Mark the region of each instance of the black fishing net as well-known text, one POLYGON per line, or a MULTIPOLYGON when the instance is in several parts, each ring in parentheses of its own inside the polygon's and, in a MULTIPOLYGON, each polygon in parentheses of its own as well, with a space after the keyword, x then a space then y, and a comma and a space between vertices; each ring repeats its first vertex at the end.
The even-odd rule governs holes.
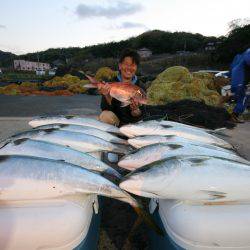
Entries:
POLYGON ((231 116, 225 108, 215 107, 207 105, 202 101, 182 100, 180 101, 173 102, 163 105, 153 105, 155 106, 147 105, 143 105, 141 108, 143 116, 144 121, 150 120, 161 119, 174 121, 179 122, 190 125, 198 126, 210 129, 214 129, 226 127, 227 128, 231 128, 236 127, 234 123, 230 121, 231 116))

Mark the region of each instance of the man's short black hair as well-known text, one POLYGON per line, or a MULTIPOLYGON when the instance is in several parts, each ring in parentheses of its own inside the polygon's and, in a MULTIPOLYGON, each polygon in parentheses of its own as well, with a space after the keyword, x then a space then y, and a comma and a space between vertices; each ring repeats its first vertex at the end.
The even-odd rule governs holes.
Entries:
POLYGON ((124 49, 121 53, 120 57, 119 58, 119 63, 122 63, 125 57, 131 57, 133 62, 134 63, 138 66, 140 63, 140 56, 137 52, 136 50, 128 48, 124 49))

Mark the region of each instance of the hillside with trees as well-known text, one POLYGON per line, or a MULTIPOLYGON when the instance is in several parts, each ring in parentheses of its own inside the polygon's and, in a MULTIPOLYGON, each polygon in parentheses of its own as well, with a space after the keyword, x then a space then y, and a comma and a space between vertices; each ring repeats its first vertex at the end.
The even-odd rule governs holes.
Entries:
POLYGON ((71 63, 76 65, 80 65, 83 61, 87 59, 100 58, 108 58, 112 57, 117 58, 121 50, 126 47, 130 47, 135 49, 139 49, 145 47, 151 50, 154 55, 166 53, 175 53, 178 51, 183 51, 183 50, 195 52, 202 51, 207 43, 211 41, 216 42, 218 38, 214 37, 206 37, 200 34, 195 34, 184 32, 168 32, 157 30, 152 30, 144 33, 136 37, 129 38, 129 39, 117 42, 112 42, 90 46, 88 46, 81 48, 77 47, 65 48, 50 49, 36 53, 30 53, 23 55, 19 56, 20 59, 31 60, 37 61, 39 56, 39 60, 45 62, 53 63, 54 61, 58 61, 62 63, 71 63))
POLYGON ((161 55, 168 55, 160 60, 171 62, 169 66, 173 63, 181 64, 185 66, 192 66, 192 64, 196 65, 201 62, 201 67, 208 66, 216 66, 220 64, 228 65, 234 56, 235 55, 244 51, 245 49, 250 47, 250 24, 246 22, 240 25, 238 20, 231 22, 230 30, 226 37, 207 37, 200 34, 196 34, 185 32, 172 32, 156 30, 148 31, 138 36, 117 42, 110 42, 91 46, 62 48, 51 48, 45 51, 17 56, 11 53, 0 51, 0 67, 11 67, 14 58, 35 61, 47 62, 60 68, 62 74, 73 68, 81 68, 85 67, 85 70, 96 69, 99 64, 112 67, 116 62, 116 58, 118 57, 121 50, 127 47, 134 48, 134 49, 147 48, 151 50, 153 54, 152 63, 159 63, 153 59, 161 55), (197 56, 192 56, 183 60, 171 57, 171 55, 175 55, 179 51, 185 51, 197 53, 197 56), (205 46, 209 43, 216 44, 218 45, 217 50, 212 53, 205 53, 205 46), (191 63, 197 58, 197 62, 191 63))
POLYGON ((250 48, 250 24, 245 24, 247 25, 240 26, 236 25, 229 33, 227 37, 223 38, 221 43, 217 50, 217 60, 224 61, 222 62, 230 63, 235 55, 243 52, 247 49, 250 48))
POLYGON ((0 67, 8 67, 13 64, 14 57, 15 59, 17 56, 9 52, 5 52, 0 50, 0 67))

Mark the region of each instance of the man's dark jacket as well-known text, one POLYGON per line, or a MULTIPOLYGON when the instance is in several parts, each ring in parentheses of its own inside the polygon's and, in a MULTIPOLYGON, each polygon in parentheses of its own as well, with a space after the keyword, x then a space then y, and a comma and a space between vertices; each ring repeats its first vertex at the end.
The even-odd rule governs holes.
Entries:
MULTIPOLYGON (((130 105, 129 105, 125 107, 121 107, 122 103, 116 99, 114 98, 112 98, 111 105, 107 102, 105 97, 103 96, 102 95, 101 105, 101 109, 103 110, 107 110, 111 111, 119 118, 120 122, 120 126, 126 124, 130 123, 134 123, 142 119, 142 117, 141 116, 137 117, 133 117, 131 114, 131 112, 130 105)), ((116 77, 109 81, 112 82, 120 82, 120 80, 116 77)), ((137 80, 135 84, 136 85, 138 85, 139 84, 137 80)))

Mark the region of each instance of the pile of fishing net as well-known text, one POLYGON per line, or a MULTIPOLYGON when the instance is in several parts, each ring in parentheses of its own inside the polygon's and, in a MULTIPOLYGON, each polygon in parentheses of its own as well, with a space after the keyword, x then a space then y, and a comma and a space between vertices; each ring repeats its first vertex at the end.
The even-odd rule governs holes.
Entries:
POLYGON ((57 76, 50 80, 43 83, 43 86, 46 87, 52 88, 59 87, 63 87, 69 91, 75 94, 78 94, 85 93, 87 89, 83 87, 85 86, 84 85, 90 82, 86 80, 81 80, 79 77, 70 75, 71 74, 67 74, 62 77, 59 77, 57 76))
POLYGON ((19 85, 17 84, 12 83, 14 84, 10 84, 4 87, 0 87, 0 94, 9 95, 17 95, 21 93, 20 88, 19 90, 19 85))
POLYGON ((48 81, 47 81, 42 84, 40 83, 24 82, 19 85, 17 84, 10 84, 4 87, 0 87, 0 94, 11 95, 39 95, 56 96, 61 95, 66 96, 70 96, 74 94, 81 94, 86 92, 88 90, 83 86, 90 82, 87 80, 81 80, 78 77, 68 74, 62 77, 57 77, 57 76, 48 81))
POLYGON ((175 66, 167 69, 158 75, 154 81, 151 84, 147 91, 147 95, 149 100, 149 104, 154 105, 160 105, 176 101, 184 100, 203 101, 208 105, 211 105, 216 107, 221 104, 221 96, 218 91, 218 87, 216 84, 215 78, 210 74, 206 73, 195 73, 191 74, 187 68, 179 66, 175 66))
POLYGON ((235 127, 235 124, 231 122, 231 116, 229 112, 225 108, 221 107, 215 107, 207 104, 203 101, 185 100, 171 102, 164 105, 144 105, 141 107, 143 116, 143 120, 148 120, 161 119, 170 120, 187 124, 212 129, 223 128, 221 127, 231 128, 235 127))

